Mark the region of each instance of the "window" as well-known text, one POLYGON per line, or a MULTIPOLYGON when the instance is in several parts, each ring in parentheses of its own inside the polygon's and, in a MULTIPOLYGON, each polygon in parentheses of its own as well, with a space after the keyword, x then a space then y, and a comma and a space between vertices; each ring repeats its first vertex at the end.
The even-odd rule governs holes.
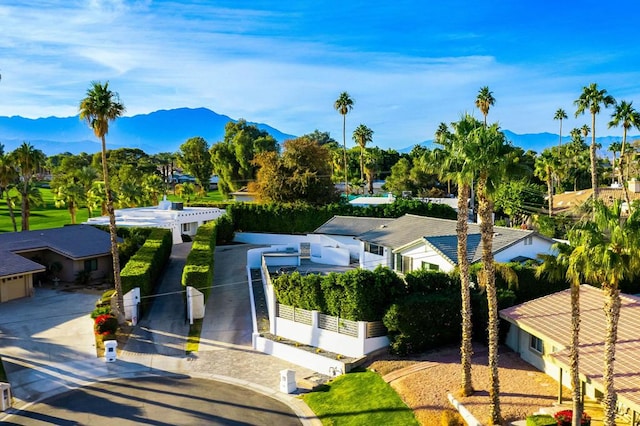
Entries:
POLYGON ((535 336, 531 335, 530 338, 530 349, 540 354, 544 354, 544 350, 543 341, 539 338, 535 336))
POLYGON ((190 225, 189 223, 186 223, 182 224, 182 232, 185 233, 186 233, 190 231, 190 225))
POLYGON ((532 236, 529 236, 524 239, 524 245, 532 245, 532 236))
POLYGON ((395 262, 394 269, 399 272, 405 274, 412 271, 413 262, 413 258, 407 256, 403 256, 398 253, 395 256, 395 262))
POLYGON ((365 252, 368 252, 376 255, 383 256, 384 252, 384 247, 378 245, 365 242, 365 252))
POLYGON ((84 261, 84 271, 89 272, 96 271, 98 268, 98 264, 97 259, 89 259, 84 261))
POLYGON ((439 265, 431 263, 424 261, 422 261, 422 269, 427 270, 435 271, 439 271, 439 265))

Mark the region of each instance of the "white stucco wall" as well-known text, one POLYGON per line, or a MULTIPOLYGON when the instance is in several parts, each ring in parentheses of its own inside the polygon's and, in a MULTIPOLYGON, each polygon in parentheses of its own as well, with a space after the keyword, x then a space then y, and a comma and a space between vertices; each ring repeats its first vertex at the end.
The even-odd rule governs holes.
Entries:
POLYGON ((454 266, 425 243, 419 244, 399 253, 403 256, 410 257, 413 259, 412 264, 412 270, 418 270, 422 269, 422 262, 427 262, 433 264, 438 265, 440 271, 447 273, 453 270, 454 266))
POLYGON ((506 249, 496 253, 494 257, 496 262, 508 262, 512 259, 518 256, 524 256, 532 259, 536 259, 538 254, 553 254, 552 246, 553 242, 539 237, 539 236, 532 235, 532 239, 531 240, 532 244, 528 245, 525 244, 525 240, 520 241, 506 249))

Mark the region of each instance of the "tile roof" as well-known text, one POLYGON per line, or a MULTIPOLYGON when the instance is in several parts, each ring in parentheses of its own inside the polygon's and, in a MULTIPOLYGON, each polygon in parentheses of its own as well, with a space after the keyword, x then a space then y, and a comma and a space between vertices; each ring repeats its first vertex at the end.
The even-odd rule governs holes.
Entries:
MULTIPOLYGON (((593 191, 591 188, 577 191, 569 191, 559 194, 554 195, 553 202, 553 208, 554 214, 565 212, 571 212, 572 209, 582 204, 592 196, 593 191)), ((612 205, 615 200, 625 201, 623 188, 599 187, 599 199, 603 200, 605 204, 612 205)), ((629 193, 629 197, 632 202, 636 200, 640 199, 640 193, 635 193, 630 190, 629 193)))
MULTIPOLYGON (((457 245, 456 220, 442 219, 408 214, 388 223, 385 227, 371 230, 358 235, 358 239, 394 249, 425 241, 453 263, 457 264, 457 245)), ((533 231, 494 226, 493 250, 496 254, 526 237, 534 235, 541 237, 533 231)), ((472 263, 481 258, 480 225, 473 223, 468 223, 468 258, 472 263)))
MULTIPOLYGON (((569 347, 571 338, 571 315, 570 290, 565 290, 500 311, 500 316, 510 322, 559 348, 552 356, 556 360, 568 368, 569 362, 569 347)), ((640 323, 640 297, 622 294, 621 299, 621 309, 618 327, 618 340, 616 347, 614 384, 619 396, 625 399, 628 404, 634 405, 636 410, 640 410, 640 366, 638 362, 640 355, 640 335, 637 328, 640 323)), ((604 342, 606 334, 606 321, 603 309, 604 297, 600 289, 587 285, 582 285, 580 289, 580 304, 581 316, 579 353, 580 361, 580 372, 594 382, 602 385, 604 342)))
POLYGON ((72 225, 64 227, 30 231, 5 233, 0 233, 0 256, 3 260, 0 270, 0 275, 9 275, 30 272, 37 272, 36 269, 40 270, 43 266, 31 261, 25 262, 25 258, 16 254, 22 252, 43 249, 49 249, 72 259, 81 259, 110 254, 110 237, 108 233, 88 225, 72 225), (33 269, 28 269, 30 265, 33 269))
POLYGON ((395 220, 396 219, 382 218, 343 216, 334 216, 314 231, 315 234, 337 235, 352 236, 356 236, 368 231, 385 225, 395 220))

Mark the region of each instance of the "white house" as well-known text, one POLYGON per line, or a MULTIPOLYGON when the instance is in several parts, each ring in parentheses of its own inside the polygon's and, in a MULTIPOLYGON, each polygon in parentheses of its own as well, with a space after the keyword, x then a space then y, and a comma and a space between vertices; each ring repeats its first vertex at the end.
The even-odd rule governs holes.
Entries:
MULTIPOLYGON (((500 311, 500 317, 510 323, 506 344, 526 361, 568 387, 571 388, 569 350, 571 339, 571 305, 570 290, 565 290, 518 305, 500 311)), ((637 330, 640 323, 640 297, 622 294, 614 368, 614 383, 619 403, 623 405, 632 419, 638 418, 640 411, 640 337, 637 330)), ((579 367, 584 396, 595 399, 603 397, 603 382, 604 342, 606 334, 606 321, 603 308, 604 304, 604 295, 600 289, 584 284, 580 288, 580 320, 579 367)))
MULTIPOLYGON (((373 270, 380 265, 389 267, 400 273, 405 273, 423 268, 451 272, 457 264, 457 244, 456 221, 408 214, 357 236, 361 242, 360 251, 360 267, 373 270)), ((551 254, 554 241, 532 231, 496 226, 494 230, 493 243, 493 251, 496 262, 522 261, 528 259, 535 259, 539 253, 551 254)), ((480 229, 478 224, 468 223, 468 260, 473 263, 481 261, 480 229)))
MULTIPOLYGON (((216 219, 223 215, 225 211, 217 208, 201 207, 184 207, 182 203, 169 202, 166 199, 160 202, 158 206, 150 207, 133 208, 119 209, 115 210, 116 221, 116 225, 124 227, 151 227, 169 229, 172 231, 173 244, 177 244, 183 242, 182 235, 192 236, 196 234, 198 227, 206 223, 216 219)), ((86 224, 97 225, 109 225, 109 216, 100 216, 102 217, 89 218, 86 224)))

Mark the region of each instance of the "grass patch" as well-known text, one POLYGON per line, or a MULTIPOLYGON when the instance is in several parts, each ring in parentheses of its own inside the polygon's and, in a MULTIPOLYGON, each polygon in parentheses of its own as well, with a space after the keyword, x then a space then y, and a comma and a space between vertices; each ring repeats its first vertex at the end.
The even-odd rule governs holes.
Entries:
POLYGON ((201 334, 203 319, 195 319, 193 324, 190 326, 185 349, 187 355, 193 352, 197 352, 199 348, 200 334, 201 334))
POLYGON ((337 378, 316 391, 303 395, 302 398, 315 413, 324 425, 340 426, 373 425, 418 425, 413 413, 404 403, 398 395, 376 372, 366 370, 347 374, 337 378))

